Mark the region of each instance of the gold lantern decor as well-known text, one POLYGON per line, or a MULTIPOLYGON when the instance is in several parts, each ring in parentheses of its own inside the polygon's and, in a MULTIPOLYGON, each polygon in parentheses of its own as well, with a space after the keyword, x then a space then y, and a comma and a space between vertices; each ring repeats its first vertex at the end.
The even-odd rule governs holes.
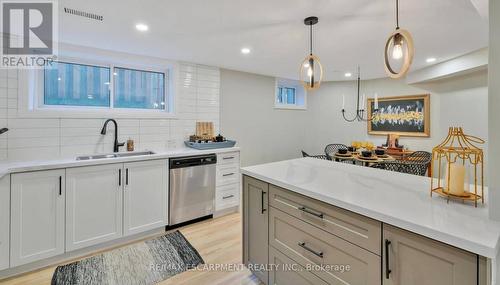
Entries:
POLYGON ((453 199, 474 202, 475 208, 479 199, 484 205, 484 157, 483 150, 474 144, 485 144, 484 140, 477 137, 464 134, 462 127, 450 127, 447 138, 440 144, 433 148, 433 159, 432 163, 433 169, 437 169, 437 186, 436 188, 434 178, 431 178, 431 194, 436 193, 448 200, 453 199), (444 179, 441 178, 444 172, 444 179))

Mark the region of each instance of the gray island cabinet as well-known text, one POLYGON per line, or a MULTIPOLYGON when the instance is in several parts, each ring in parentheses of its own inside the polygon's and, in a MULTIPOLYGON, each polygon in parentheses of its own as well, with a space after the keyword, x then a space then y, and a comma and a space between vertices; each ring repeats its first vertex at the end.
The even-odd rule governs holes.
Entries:
POLYGON ((246 265, 264 284, 273 285, 315 284, 392 285, 487 285, 486 258, 475 254, 381 222, 376 220, 288 190, 249 176, 243 175, 243 258, 246 265))

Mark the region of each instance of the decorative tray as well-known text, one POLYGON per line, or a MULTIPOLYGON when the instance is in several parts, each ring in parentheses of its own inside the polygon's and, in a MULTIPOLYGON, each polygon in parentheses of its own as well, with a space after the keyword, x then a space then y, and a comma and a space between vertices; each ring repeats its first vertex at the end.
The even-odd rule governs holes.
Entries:
POLYGON ((209 149, 226 148, 233 147, 236 143, 236 141, 231 140, 227 140, 223 142, 215 142, 211 141, 207 142, 203 142, 199 143, 200 142, 195 142, 185 141, 185 145, 192 148, 202 150, 209 149))

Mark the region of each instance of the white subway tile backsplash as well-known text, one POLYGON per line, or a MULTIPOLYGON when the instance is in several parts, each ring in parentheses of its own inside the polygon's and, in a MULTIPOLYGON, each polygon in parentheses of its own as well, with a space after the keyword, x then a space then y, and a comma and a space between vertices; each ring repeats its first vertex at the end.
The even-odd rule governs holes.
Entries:
MULTIPOLYGON (((106 135, 101 135, 100 132, 105 120, 101 118, 90 119, 74 118, 27 118, 18 116, 18 72, 14 70, 0 70, 0 127, 9 127, 9 132, 0 136, 0 160, 32 160, 62 158, 70 158, 82 155, 113 152, 114 128, 109 123, 106 135)), ((196 121, 213 121, 217 131, 219 124, 219 97, 220 73, 218 68, 187 63, 180 63, 179 68, 178 86, 176 95, 177 105, 177 118, 169 119, 116 119, 119 126, 118 137, 119 142, 125 142, 129 138, 134 140, 135 150, 162 150, 183 147, 186 139, 195 132, 196 121)), ((122 147, 119 151, 126 151, 126 147, 122 147)))
POLYGON ((59 128, 59 119, 34 119, 28 118, 30 119, 24 118, 9 118, 8 120, 8 124, 9 128, 15 129, 16 128, 26 128, 30 129, 35 128, 59 128))
POLYGON ((8 69, 7 72, 7 76, 8 78, 12 78, 17 79, 18 77, 18 70, 16 69, 8 69))
POLYGON ((57 145, 57 147, 47 147, 25 148, 8 148, 8 159, 17 161, 28 160, 45 160, 52 159, 56 158, 60 156, 60 149, 57 145))
POLYGON ((9 136, 8 141, 8 147, 9 149, 14 148, 29 148, 48 147, 52 146, 55 147, 59 147, 59 138, 57 137, 50 137, 26 138, 10 138, 9 136))

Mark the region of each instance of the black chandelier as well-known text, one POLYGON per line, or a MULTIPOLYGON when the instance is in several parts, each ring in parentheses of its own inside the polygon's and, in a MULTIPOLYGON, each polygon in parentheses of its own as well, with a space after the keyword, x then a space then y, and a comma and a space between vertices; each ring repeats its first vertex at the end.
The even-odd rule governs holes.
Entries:
MULTIPOLYGON (((369 113, 365 119, 365 96, 364 94, 361 98, 360 91, 360 68, 358 65, 357 74, 357 99, 355 116, 351 119, 347 118, 345 108, 345 97, 343 94, 342 103, 342 115, 345 121, 350 122, 359 121, 363 121, 367 122, 373 120, 373 117, 369 117, 369 113)), ((378 96, 376 93, 375 95, 373 113, 374 114, 378 113, 379 109, 378 108, 378 96)))

